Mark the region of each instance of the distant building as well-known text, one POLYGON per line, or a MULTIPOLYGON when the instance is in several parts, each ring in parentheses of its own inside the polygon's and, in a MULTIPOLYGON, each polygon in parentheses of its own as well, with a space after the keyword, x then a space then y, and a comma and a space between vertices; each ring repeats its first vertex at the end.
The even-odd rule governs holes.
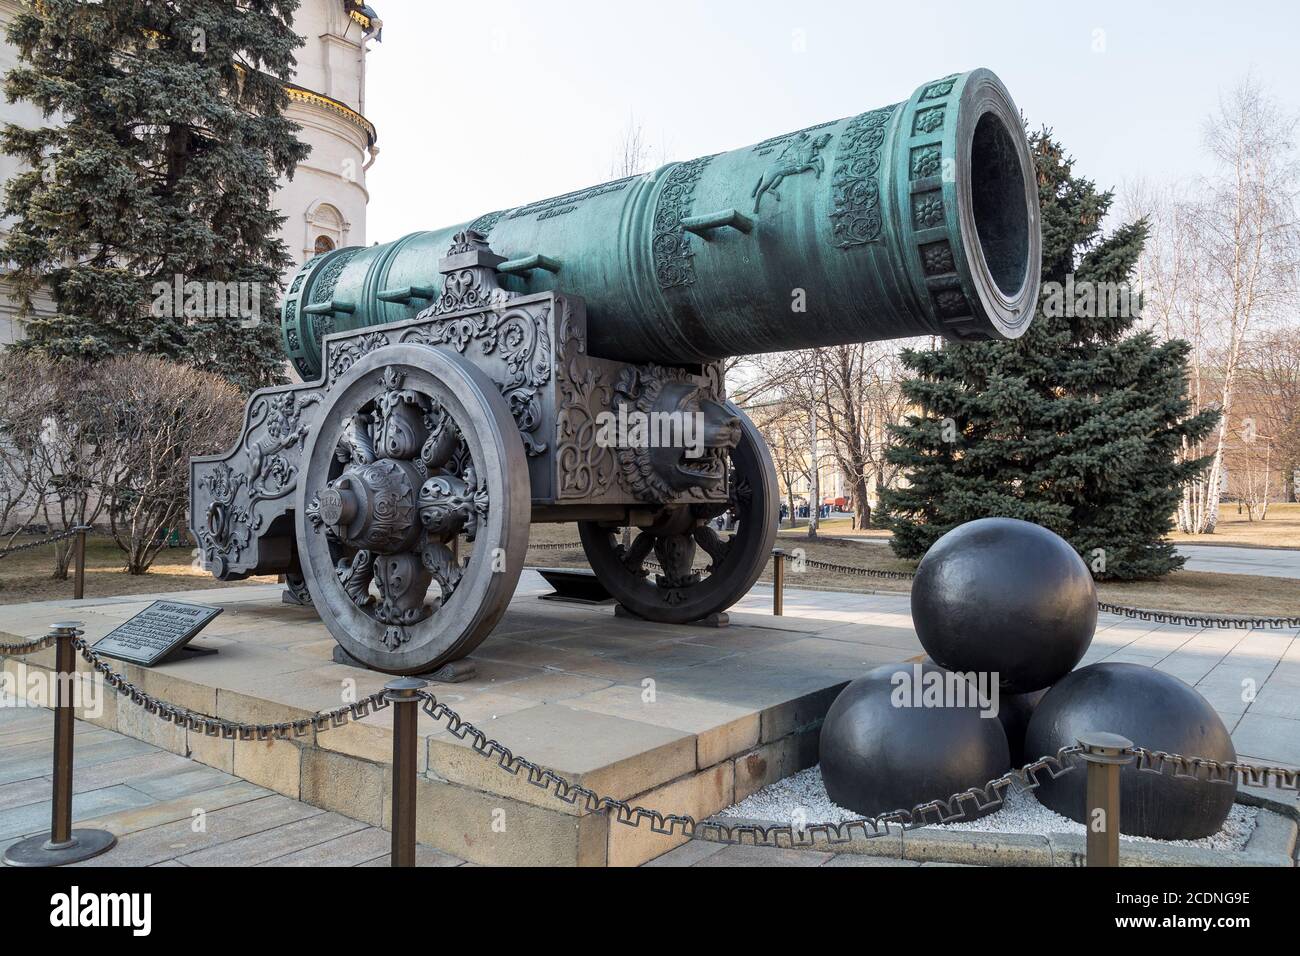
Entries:
MULTIPOLYGON (((372 7, 354 0, 302 0, 294 26, 305 41, 297 52, 298 68, 293 84, 289 84, 290 104, 286 115, 300 126, 299 138, 312 147, 310 155, 298 166, 293 179, 282 181, 275 204, 287 217, 281 234, 294 260, 290 273, 315 253, 346 245, 365 245, 368 195, 364 179, 377 154, 375 127, 365 117, 365 69, 370 40, 378 38, 383 26, 372 7)), ((0 347, 21 337, 21 324, 16 318, 17 304, 9 297, 4 265, 0 262, 0 347)), ((21 8, 17 0, 0 0, 0 75, 18 63, 17 51, 2 39, 4 29, 21 8)), ((40 111, 28 103, 0 103, 0 119, 35 128, 43 122, 40 111)), ((14 158, 0 154, 0 185, 21 169, 14 158)), ((52 309, 50 301, 37 299, 37 309, 52 309)), ((6 225, 0 222, 0 236, 6 225)))

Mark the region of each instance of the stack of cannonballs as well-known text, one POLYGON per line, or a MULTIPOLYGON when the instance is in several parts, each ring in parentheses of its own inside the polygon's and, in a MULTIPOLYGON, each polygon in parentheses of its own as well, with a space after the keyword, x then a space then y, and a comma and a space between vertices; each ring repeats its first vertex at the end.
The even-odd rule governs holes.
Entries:
MULTIPOLYGON (((849 684, 830 707, 820 736, 820 761, 828 795, 839 805, 868 816, 905 808, 987 783, 1010 769, 1075 744, 1080 735, 1100 731, 1121 734, 1141 747, 1224 761, 1237 759, 1229 734, 1212 707, 1197 692, 1177 678, 1144 665, 1100 662, 1074 670, 1093 638, 1098 614, 1095 585, 1085 563, 1065 540, 1038 525, 1013 519, 989 518, 966 523, 937 540, 920 563, 911 592, 912 621, 929 661, 880 667, 849 684)), ((1121 770, 1121 831, 1163 839, 1190 839, 1219 831, 1232 805, 1235 787, 1144 771, 1130 765, 1121 770)), ((1078 822, 1084 821, 1085 775, 1081 767, 1052 781, 1042 772, 1037 797, 1046 806, 1078 822)), ((972 801, 965 801, 967 819, 979 815, 972 801)))

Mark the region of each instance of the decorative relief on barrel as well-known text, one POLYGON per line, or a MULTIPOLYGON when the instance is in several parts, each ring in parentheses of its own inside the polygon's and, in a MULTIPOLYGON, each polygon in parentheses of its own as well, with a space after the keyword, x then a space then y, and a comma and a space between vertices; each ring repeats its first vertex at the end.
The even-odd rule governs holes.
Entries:
POLYGON ((924 270, 927 276, 937 276, 949 274, 955 272, 955 264, 953 255, 950 245, 946 240, 935 241, 921 246, 921 253, 924 270))
POLYGON ((945 119, 945 108, 941 106, 918 111, 914 117, 912 135, 917 136, 931 133, 943 126, 945 119))
POLYGON ((338 281, 343 271, 351 260, 357 253, 358 249, 346 249, 339 252, 326 266, 314 283, 311 301, 315 303, 323 303, 331 300, 338 281))
POLYGON ((923 101, 943 98, 951 93, 960 74, 952 74, 925 87, 918 100, 923 101))
POLYGON ((939 290, 933 296, 936 309, 941 319, 946 321, 970 316, 970 310, 967 300, 963 292, 958 288, 952 288, 939 290))
POLYGON ((931 177, 939 174, 942 164, 940 147, 936 145, 927 145, 927 146, 912 148, 910 160, 910 175, 913 180, 931 177))
POLYGON ((882 226, 878 177, 881 149, 890 122, 897 108, 896 104, 862 114, 850 121, 839 144, 833 175, 832 191, 833 209, 831 213, 832 235, 835 245, 845 248, 875 241, 880 238, 882 226))
POLYGON ((636 177, 625 177, 600 185, 586 188, 526 205, 509 212, 509 218, 513 220, 534 214, 541 220, 572 212, 585 200, 609 193, 623 190, 636 177))
POLYGON ((495 226, 507 213, 510 210, 501 210, 482 215, 473 221, 468 228, 468 231, 474 232, 482 235, 487 238, 495 226))
POLYGON ((661 289, 692 285, 695 280, 693 260, 694 253, 681 223, 682 218, 690 213, 695 186, 713 157, 707 156, 678 164, 669 174, 657 202, 654 218, 653 252, 656 278, 661 289))
POLYGON ((944 224, 944 205, 940 190, 934 190, 913 195, 912 200, 914 226, 917 230, 937 227, 944 224))
POLYGON ((833 120, 813 125, 791 133, 787 133, 766 139, 752 146, 750 150, 758 155, 769 155, 778 147, 797 137, 804 136, 833 125, 838 121, 833 120))
POLYGON ((802 132, 789 139, 776 160, 763 172, 751 193, 754 203, 754 212, 758 213, 764 194, 780 202, 780 195, 776 189, 786 177, 812 170, 818 179, 824 171, 824 161, 819 154, 833 137, 829 133, 813 138, 807 132, 802 132))

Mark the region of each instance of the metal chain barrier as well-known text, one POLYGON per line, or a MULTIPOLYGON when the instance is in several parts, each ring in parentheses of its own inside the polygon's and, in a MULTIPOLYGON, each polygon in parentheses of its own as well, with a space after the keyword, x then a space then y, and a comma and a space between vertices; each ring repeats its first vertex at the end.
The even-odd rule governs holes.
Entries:
POLYGON ((1174 612, 1141 609, 1102 602, 1098 602, 1099 611, 1142 621, 1165 624, 1172 624, 1208 628, 1233 629, 1247 629, 1256 628, 1277 629, 1300 628, 1300 617, 1280 618, 1268 618, 1230 617, 1185 614, 1174 612))
POLYGON ((1136 768, 1140 771, 1163 774, 1171 772, 1172 776, 1214 783, 1222 783, 1253 787, 1271 787, 1284 790, 1300 790, 1300 769, 1217 761, 1208 758, 1192 757, 1135 746, 1130 750, 1136 758, 1136 768))
POLYGON ((20 656, 37 652, 54 645, 56 637, 48 634, 34 640, 20 643, 0 643, 0 656, 20 656))
MULTIPOLYGON (((416 705, 504 773, 525 779, 563 803, 610 816, 619 823, 636 828, 647 822, 653 833, 725 844, 805 848, 817 845, 820 837, 828 846, 967 819, 969 811, 983 812, 1001 806, 1009 791, 1030 791, 1081 766, 1088 766, 1090 801, 1095 773, 1117 774, 1119 763, 1134 762, 1137 770, 1214 783, 1300 790, 1300 769, 1217 761, 1139 747, 1114 734, 1096 734, 970 789, 903 809, 841 821, 798 825, 741 823, 733 825, 714 819, 701 821, 688 814, 669 814, 601 794, 517 754, 484 733, 424 689, 426 681, 410 678, 391 680, 384 690, 344 706, 293 721, 253 725, 199 713, 147 694, 116 671, 89 647, 75 623, 55 624, 47 637, 17 646, 27 651, 58 642, 58 674, 74 674, 73 653, 79 653, 111 688, 159 719, 214 738, 263 741, 305 736, 311 730, 324 731, 397 705, 394 727, 393 866, 412 866, 415 859, 415 805, 416 705)), ((52 842, 42 835, 13 845, 5 854, 55 865, 103 853, 116 842, 108 831, 71 830, 72 708, 62 688, 56 708, 55 778, 56 793, 52 808, 52 842)), ((1088 835, 1088 865, 1118 865, 1118 829, 1088 835)), ((1110 788, 1118 797, 1118 782, 1110 788)), ((1111 811, 1118 821, 1118 804, 1111 811)))
MULTIPOLYGON (((1098 611, 1153 623, 1170 624, 1203 628, 1236 629, 1249 629, 1253 628, 1280 629, 1300 628, 1300 617, 1258 617, 1218 616, 1143 609, 1098 601, 1098 611)), ((835 564, 804 558, 801 564, 806 568, 844 574, 892 580, 909 580, 915 577, 915 572, 862 568, 835 564)))
MULTIPOLYGON (((1259 617, 1215 616, 1144 609, 1098 601, 1099 611, 1146 622, 1204 628, 1227 629, 1281 629, 1300 628, 1300 617, 1259 617)), ((803 568, 861 577, 900 581, 914 579, 915 572, 855 567, 805 558, 800 562, 803 568)), ((529 544, 530 550, 570 550, 582 548, 581 541, 550 544, 529 544)), ((654 561, 646 561, 652 566, 654 561)))
MULTIPOLYGON (((39 540, 12 546, 6 549, 0 549, 0 559, 4 558, 17 553, 38 548, 77 536, 84 529, 74 528, 71 530, 52 535, 39 540)), ((90 529, 86 529, 86 533, 92 533, 90 529)))
POLYGON ((152 715, 206 736, 230 739, 263 741, 304 737, 310 730, 323 731, 342 726, 350 720, 359 720, 390 705, 383 691, 378 692, 330 711, 319 712, 298 720, 267 724, 251 724, 227 720, 189 710, 148 694, 116 672, 78 634, 73 640, 73 646, 110 687, 152 715))
POLYGON ((1073 758, 1083 750, 1078 746, 1063 747, 1055 756, 1045 756, 975 788, 900 810, 839 822, 821 822, 797 826, 775 824, 768 827, 752 824, 728 825, 715 820, 699 821, 687 814, 668 814, 599 794, 521 756, 487 736, 430 693, 421 692, 423 711, 436 721, 444 723, 451 734, 470 743, 475 752, 493 761, 499 770, 516 777, 523 771, 529 784, 550 792, 555 798, 569 805, 581 804, 590 813, 609 813, 616 822, 635 827, 648 820, 652 832, 730 844, 802 847, 812 846, 819 835, 832 844, 847 843, 856 836, 871 838, 930 825, 963 820, 969 809, 983 811, 1001 805, 1008 789, 1033 790, 1040 785, 1039 774, 1045 772, 1051 780, 1075 769, 1077 763, 1073 758))
MULTIPOLYGON (((1027 792, 1040 786, 1040 773, 1053 780, 1080 767, 1084 746, 1064 746, 1055 755, 1042 757, 977 787, 904 809, 838 822, 818 822, 801 826, 740 824, 732 826, 715 820, 699 821, 687 814, 668 814, 599 794, 516 754, 469 723, 431 693, 420 692, 424 712, 459 739, 468 741, 476 753, 494 761, 497 768, 514 777, 524 774, 527 781, 569 805, 579 804, 590 813, 609 813, 615 821, 635 828, 646 820, 655 834, 681 836, 713 842, 774 847, 812 847, 820 836, 830 845, 847 843, 856 836, 871 838, 930 825, 962 821, 969 810, 983 811, 1000 806, 1011 788, 1027 792)), ((1295 790, 1300 788, 1300 770, 1218 761, 1132 747, 1126 753, 1136 758, 1136 768, 1141 772, 1166 773, 1216 783, 1295 790)))

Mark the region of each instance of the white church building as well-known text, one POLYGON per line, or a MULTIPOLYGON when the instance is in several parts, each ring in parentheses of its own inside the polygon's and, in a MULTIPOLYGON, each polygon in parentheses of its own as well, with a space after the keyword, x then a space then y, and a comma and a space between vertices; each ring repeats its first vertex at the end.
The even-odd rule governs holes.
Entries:
MULTIPOLYGON (((310 155, 299 164, 292 179, 282 181, 275 202, 286 218, 281 235, 294 261, 290 273, 315 253, 347 245, 365 245, 368 195, 364 179, 377 154, 375 127, 365 117, 366 58, 383 25, 373 8, 357 0, 302 0, 293 26, 305 42, 296 52, 297 72, 288 89, 290 101, 286 115, 301 127, 297 137, 311 147, 310 155)), ((23 334, 4 276, 4 263, 0 263, 0 346, 11 343, 23 334)), ((0 76, 17 64, 17 51, 4 40, 4 29, 21 8, 17 0, 0 0, 0 76)), ((43 122, 40 111, 27 102, 7 103, 0 96, 0 119, 33 128, 43 122)), ((20 169, 17 159, 0 153, 0 183, 6 182, 20 169)), ((36 300, 36 308, 51 308, 49 301, 36 300)), ((6 225, 0 221, 0 236, 6 225)))

